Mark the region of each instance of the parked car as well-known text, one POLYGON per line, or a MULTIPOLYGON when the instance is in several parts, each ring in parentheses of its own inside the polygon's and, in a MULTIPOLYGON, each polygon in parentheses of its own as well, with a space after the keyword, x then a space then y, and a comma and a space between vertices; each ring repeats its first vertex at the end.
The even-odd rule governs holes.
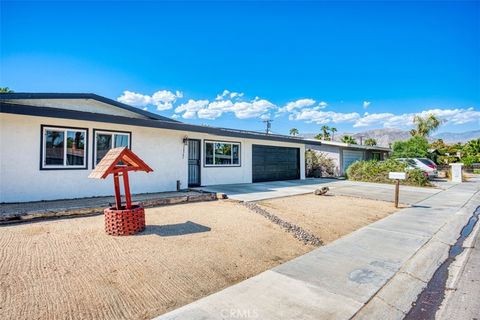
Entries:
POLYGON ((437 165, 431 160, 427 158, 399 158, 395 160, 406 163, 408 165, 408 169, 417 169, 421 170, 424 174, 424 175, 430 179, 432 179, 438 177, 437 165))

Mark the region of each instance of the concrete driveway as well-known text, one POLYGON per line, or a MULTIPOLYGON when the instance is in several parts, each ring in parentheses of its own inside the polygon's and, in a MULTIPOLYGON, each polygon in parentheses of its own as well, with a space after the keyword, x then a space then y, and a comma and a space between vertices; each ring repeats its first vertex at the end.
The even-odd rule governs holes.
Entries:
MULTIPOLYGON (((256 201, 274 198, 304 194, 313 192, 314 190, 323 186, 328 186, 334 194, 359 197, 378 200, 389 201, 393 201, 394 191, 394 185, 347 181, 349 180, 325 179, 306 179, 304 180, 295 180, 245 184, 238 184, 218 185, 198 188, 206 191, 226 194, 231 199, 242 201, 256 201)), ((441 191, 439 188, 421 188, 417 187, 401 186, 400 198, 400 202, 406 204, 413 204, 425 199, 441 191)))

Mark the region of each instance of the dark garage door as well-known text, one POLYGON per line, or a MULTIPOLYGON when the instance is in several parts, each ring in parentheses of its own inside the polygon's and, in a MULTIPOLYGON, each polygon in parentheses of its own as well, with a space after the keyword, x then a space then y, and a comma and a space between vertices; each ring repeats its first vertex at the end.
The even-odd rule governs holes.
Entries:
POLYGON ((278 147, 262 145, 253 145, 252 156, 252 162, 253 182, 286 180, 299 179, 300 177, 300 159, 299 148, 278 147))

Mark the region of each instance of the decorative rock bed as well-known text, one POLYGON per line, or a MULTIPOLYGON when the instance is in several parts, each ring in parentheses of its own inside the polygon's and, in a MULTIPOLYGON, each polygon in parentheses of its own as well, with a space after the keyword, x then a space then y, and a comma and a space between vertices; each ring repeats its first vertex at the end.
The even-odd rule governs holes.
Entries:
POLYGON ((277 224, 288 232, 293 234, 294 237, 301 241, 305 244, 310 244, 315 246, 319 246, 323 245, 323 241, 319 238, 297 225, 291 223, 282 219, 276 215, 267 211, 259 206, 253 202, 241 202, 242 206, 243 205, 252 211, 261 215, 269 220, 273 223, 277 224))

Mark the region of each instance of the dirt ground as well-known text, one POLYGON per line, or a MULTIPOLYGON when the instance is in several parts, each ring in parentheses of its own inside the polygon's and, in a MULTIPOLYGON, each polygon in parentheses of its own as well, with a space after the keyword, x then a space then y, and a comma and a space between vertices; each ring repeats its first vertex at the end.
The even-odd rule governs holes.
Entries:
POLYGON ((259 206, 289 222, 297 225, 308 231, 323 240, 324 244, 327 244, 366 225, 383 218, 397 210, 392 203, 351 197, 330 195, 322 196, 308 194, 303 195, 273 199, 259 202, 259 206))
POLYGON ((0 227, 0 319, 149 319, 252 276, 313 249, 300 242, 269 221, 238 204, 227 201, 216 201, 177 205, 150 209, 146 210, 147 229, 139 235, 128 237, 108 237, 103 230, 103 216, 48 221, 0 227))
MULTIPOLYGON (((276 225, 241 205, 231 201, 192 203, 150 209, 146 210, 147 229, 139 235, 127 237, 108 237, 103 230, 103 216, 46 221, 0 227, 0 313, 2 319, 149 319, 215 292, 309 251, 315 247, 305 245, 276 225)), ((395 211, 389 205, 380 202, 340 197, 321 197, 309 195, 265 201, 261 204, 290 222, 299 224, 318 235, 328 242, 395 211)))

